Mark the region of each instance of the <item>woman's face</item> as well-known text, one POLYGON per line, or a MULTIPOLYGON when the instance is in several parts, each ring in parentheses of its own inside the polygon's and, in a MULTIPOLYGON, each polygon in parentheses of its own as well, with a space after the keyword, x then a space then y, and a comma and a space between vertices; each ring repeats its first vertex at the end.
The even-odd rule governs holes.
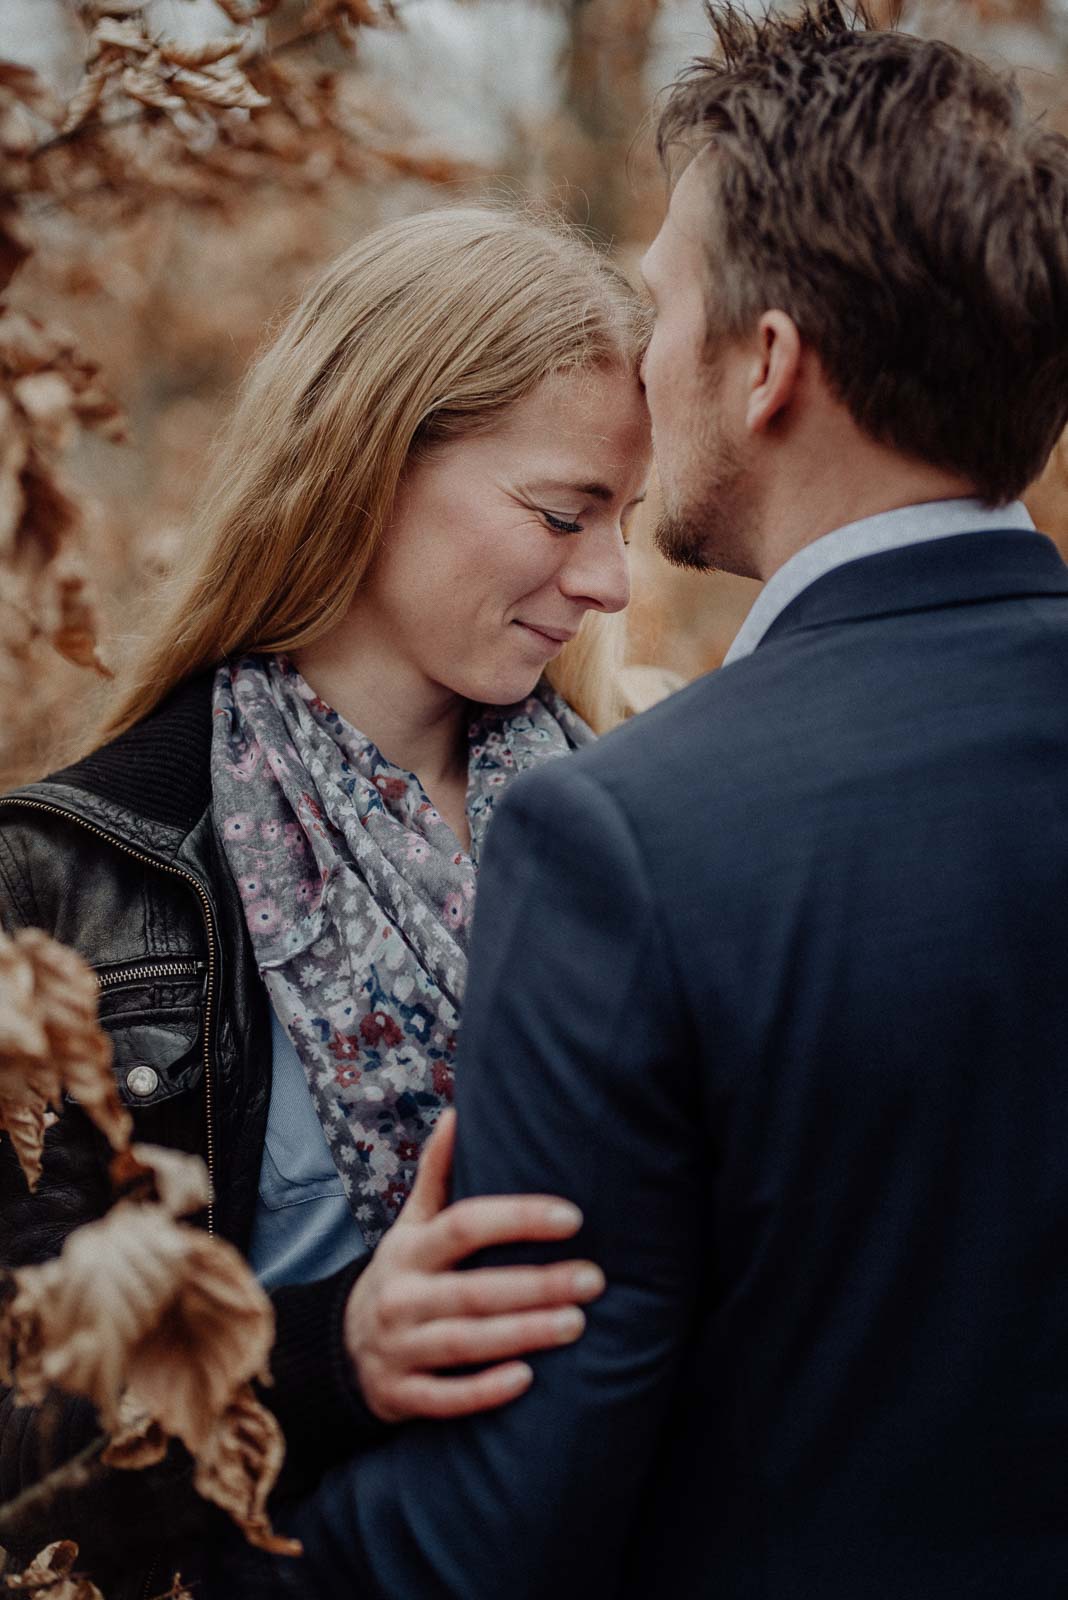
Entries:
POLYGON ((587 610, 618 612, 630 599, 625 527, 644 491, 650 462, 649 421, 637 378, 614 369, 554 375, 512 408, 490 432, 444 445, 408 470, 381 550, 358 596, 351 622, 362 625, 430 682, 476 702, 509 704, 527 697, 550 660, 577 631, 587 610))

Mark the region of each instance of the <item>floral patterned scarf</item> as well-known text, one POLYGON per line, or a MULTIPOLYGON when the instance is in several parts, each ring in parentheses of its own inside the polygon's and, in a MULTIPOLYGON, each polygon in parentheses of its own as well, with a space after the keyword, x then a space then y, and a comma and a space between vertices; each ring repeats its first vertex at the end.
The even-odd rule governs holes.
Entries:
POLYGON ((473 841, 465 853, 414 775, 392 765, 370 741, 322 701, 284 656, 249 656, 219 667, 214 684, 212 770, 214 817, 241 896, 259 970, 306 1074, 324 1131, 356 1220, 372 1247, 394 1220, 411 1187, 422 1146, 451 1095, 456 1038, 465 980, 477 865, 495 803, 517 773, 590 741, 590 729, 543 680, 521 705, 480 709, 469 727, 468 817, 473 841))

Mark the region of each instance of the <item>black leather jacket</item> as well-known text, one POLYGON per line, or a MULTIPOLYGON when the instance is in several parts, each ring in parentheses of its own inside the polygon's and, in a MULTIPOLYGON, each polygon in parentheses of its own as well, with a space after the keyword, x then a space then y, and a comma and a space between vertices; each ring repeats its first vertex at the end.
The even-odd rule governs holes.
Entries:
MULTIPOLYGON (((240 903, 211 818, 211 674, 184 684, 155 714, 106 747, 59 773, 0 798, 0 919, 6 927, 39 926, 80 952, 99 975, 101 1019, 112 1037, 119 1093, 134 1116, 135 1138, 201 1154, 209 1165, 216 1201, 202 1222, 244 1250, 253 1218, 270 1091, 271 1051, 268 999, 255 966, 240 903)), ((83 1564, 112 1600, 164 1590, 176 1566, 185 1572, 228 1522, 191 1491, 188 1456, 178 1446, 158 1469, 109 1474, 101 1483, 21 1523, 14 1546, 20 1553, 61 1537, 77 1540, 83 1564)), ((274 1291, 277 1337, 272 1360, 273 1386, 263 1392, 287 1434, 287 1464, 281 1491, 303 1487, 373 1427, 344 1355, 341 1326, 347 1294, 360 1268, 356 1264, 319 1283, 274 1291)), ((71 1230, 103 1213, 109 1204, 106 1146, 80 1109, 71 1103, 46 1136, 43 1177, 31 1197, 6 1138, 0 1138, 0 1264, 14 1267, 56 1255, 71 1230)), ((9 1501, 46 1469, 73 1454, 100 1430, 90 1404, 73 1400, 21 1409, 0 1389, 0 1500, 9 1501)))

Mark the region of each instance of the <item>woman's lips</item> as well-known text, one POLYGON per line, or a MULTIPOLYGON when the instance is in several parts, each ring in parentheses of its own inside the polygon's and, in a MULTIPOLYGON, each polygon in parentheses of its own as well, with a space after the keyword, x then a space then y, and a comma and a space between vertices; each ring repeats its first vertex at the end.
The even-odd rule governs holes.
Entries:
POLYGON ((556 654, 574 635, 567 630, 542 628, 530 623, 516 619, 518 625, 526 631, 545 649, 551 654, 556 654))

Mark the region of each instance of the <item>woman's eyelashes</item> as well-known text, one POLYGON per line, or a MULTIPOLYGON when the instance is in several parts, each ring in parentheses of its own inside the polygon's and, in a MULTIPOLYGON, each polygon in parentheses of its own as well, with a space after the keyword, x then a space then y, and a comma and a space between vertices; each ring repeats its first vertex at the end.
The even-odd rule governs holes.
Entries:
MULTIPOLYGON (((566 535, 579 533, 583 531, 583 524, 554 514, 540 507, 539 514, 552 532, 566 535)), ((630 537, 626 526, 621 526, 620 531, 624 545, 629 545, 630 537)))
POLYGON ((566 534, 573 534, 583 531, 580 523, 556 516, 543 508, 539 511, 549 528, 553 531, 566 534))

